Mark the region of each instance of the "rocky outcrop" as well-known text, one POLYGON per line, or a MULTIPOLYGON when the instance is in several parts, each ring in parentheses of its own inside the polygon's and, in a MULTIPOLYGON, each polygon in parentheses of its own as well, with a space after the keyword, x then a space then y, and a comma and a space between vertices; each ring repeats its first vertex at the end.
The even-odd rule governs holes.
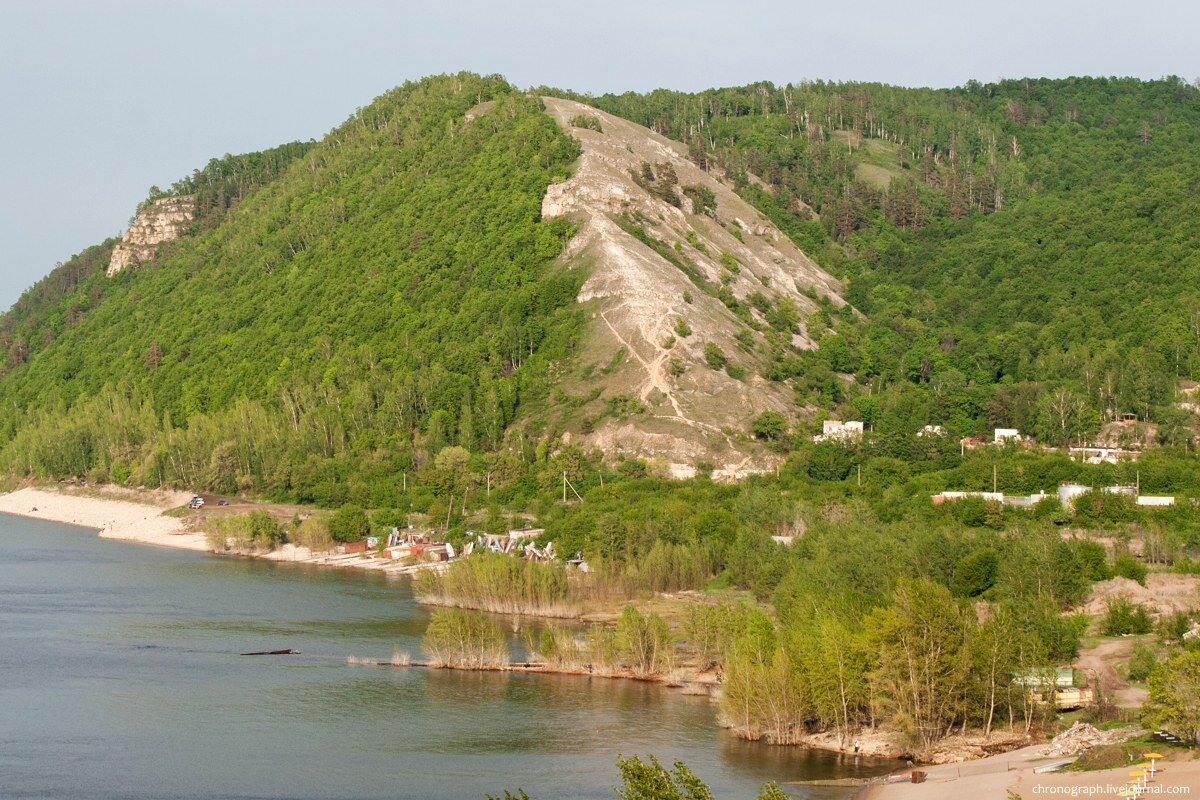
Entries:
POLYGON ((798 321, 792 344, 800 348, 813 347, 804 322, 819 307, 813 298, 827 298, 835 309, 844 306, 843 285, 802 252, 779 229, 723 182, 688 159, 686 147, 636 124, 571 100, 545 97, 545 110, 580 142, 583 151, 570 180, 550 186, 541 206, 543 217, 569 216, 581 226, 563 253, 568 266, 589 272, 578 298, 592 318, 582 355, 584 375, 563 377, 563 389, 574 398, 597 397, 589 403, 562 408, 559 422, 565 430, 610 454, 624 453, 665 462, 670 475, 691 475, 699 464, 712 464, 715 477, 733 478, 774 467, 777 457, 747 439, 750 421, 768 409, 792 416, 797 411, 790 387, 759 377, 769 348, 763 333, 772 327, 763 309, 789 307, 798 321), (736 369, 713 369, 704 348, 717 345, 736 369), (620 401, 619 412, 630 408, 624 397, 635 398, 643 409, 632 414, 605 412, 605 399, 620 401), (730 294, 753 317, 754 325, 730 311, 730 294), (673 189, 662 189, 647 172, 672 176, 673 189), (702 209, 692 197, 702 197, 702 209))
POLYGON ((106 274, 111 277, 124 269, 137 266, 153 260, 161 243, 177 239, 187 232, 195 213, 195 196, 178 196, 161 198, 142 206, 133 223, 113 250, 106 274))

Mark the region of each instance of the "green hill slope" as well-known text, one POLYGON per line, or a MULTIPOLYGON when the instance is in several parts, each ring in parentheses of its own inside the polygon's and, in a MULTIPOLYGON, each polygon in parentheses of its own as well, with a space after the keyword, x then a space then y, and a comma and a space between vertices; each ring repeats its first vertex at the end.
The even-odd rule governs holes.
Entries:
MULTIPOLYGON (((805 414, 813 408, 873 425, 872 454, 922 460, 911 433, 933 423, 956 435, 1013 425, 1055 445, 1091 437, 1105 420, 1129 412, 1157 421, 1160 440, 1181 443, 1195 420, 1176 405, 1176 386, 1200 372, 1200 233, 1200 91, 1177 80, 1078 79, 1013 81, 936 91, 869 84, 752 85, 691 94, 663 91, 586 99, 595 107, 684 142, 672 158, 717 194, 732 186, 724 214, 744 199, 756 205, 731 224, 670 190, 671 202, 641 208, 642 261, 679 281, 671 260, 729 257, 734 266, 704 285, 733 287, 716 310, 747 329, 716 349, 712 327, 675 337, 675 319, 704 297, 650 276, 629 284, 621 308, 657 292, 664 310, 643 314, 647 355, 635 360, 616 335, 605 357, 577 295, 594 264, 567 270, 559 257, 581 217, 541 218, 547 187, 570 176, 584 138, 596 148, 615 134, 551 120, 535 95, 516 91, 501 79, 463 74, 408 83, 358 112, 322 141, 216 160, 170 190, 198 198, 190 235, 162 246, 154 263, 104 277, 113 241, 88 249, 38 282, 0 322, 0 466, 13 472, 259 492, 307 501, 391 504, 406 471, 423 468, 447 446, 529 460, 542 433, 566 432, 622 445, 659 410, 681 416, 672 395, 738 412, 706 423, 710 434, 741 454, 756 433, 778 451, 808 447, 805 414), (743 298, 735 251, 786 238, 838 296, 823 296, 791 275, 797 293, 776 332, 770 296, 793 292, 779 281, 743 298), (728 356, 728 386, 755 396, 721 404, 710 389, 687 389, 677 373, 711 379, 728 356), (752 435, 753 402, 768 396, 781 411, 752 435), (733 239, 705 249, 696 226, 733 239), (708 349, 722 358, 691 362, 681 356, 708 349), (662 366, 645 376, 622 364, 662 366)), ((612 186, 588 187, 581 199, 611 201, 617 217, 647 190, 630 169, 613 167, 612 186)))
POLYGON ((663 91, 588 99, 596 106, 644 123, 687 143, 694 153, 730 174, 756 203, 826 268, 849 284, 847 299, 869 317, 868 323, 833 320, 820 349, 777 366, 775 378, 797 377, 803 398, 888 429, 912 432, 927 423, 946 424, 953 433, 972 433, 993 425, 1013 425, 1055 442, 1091 435, 1104 419, 1127 412, 1165 422, 1164 435, 1177 441, 1187 420, 1173 407, 1176 382, 1200 373, 1200 234, 1193 222, 1200 213, 1200 91, 1176 79, 1073 78, 1011 81, 939 91, 868 84, 754 85, 689 94, 663 91), (1051 408, 1053 396, 1066 397, 1069 425, 1051 408), (833 379, 838 372, 856 376, 855 385, 833 379), (750 175, 761 177, 770 188, 760 189, 750 175))
POLYGON ((578 277, 551 268, 570 231, 568 222, 541 223, 540 206, 546 186, 568 175, 578 147, 530 100, 496 78, 459 75, 406 84, 360 111, 208 228, 163 247, 155 266, 128 270, 107 281, 95 271, 104 249, 86 252, 32 296, 5 321, 14 328, 51 332, 31 347, 20 333, 8 341, 8 369, 0 384, 8 466, 43 472, 233 488, 240 484, 304 499, 338 500, 332 486, 375 465, 392 469, 411 462, 415 438, 428 439, 432 452, 453 441, 471 448, 495 448, 524 398, 542 392, 548 362, 567 353, 576 323, 573 305, 578 277), (496 104, 471 122, 464 113, 485 99, 496 104))

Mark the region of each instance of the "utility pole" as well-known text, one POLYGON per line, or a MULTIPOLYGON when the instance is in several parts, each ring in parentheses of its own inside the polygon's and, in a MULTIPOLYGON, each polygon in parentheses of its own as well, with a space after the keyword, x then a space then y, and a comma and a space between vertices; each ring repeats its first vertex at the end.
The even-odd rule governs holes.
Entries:
POLYGON ((490 501, 490 469, 487 472, 487 497, 490 501))
POLYGON ((403 489, 404 492, 407 493, 407 475, 406 471, 402 473, 403 489))
POLYGON ((562 502, 565 504, 567 500, 567 480, 566 471, 564 470, 562 474, 562 502))
POLYGON ((993 467, 993 493, 997 492, 998 476, 998 465, 994 464, 993 467))
POLYGON ((857 485, 861 487, 861 462, 857 466, 857 485))

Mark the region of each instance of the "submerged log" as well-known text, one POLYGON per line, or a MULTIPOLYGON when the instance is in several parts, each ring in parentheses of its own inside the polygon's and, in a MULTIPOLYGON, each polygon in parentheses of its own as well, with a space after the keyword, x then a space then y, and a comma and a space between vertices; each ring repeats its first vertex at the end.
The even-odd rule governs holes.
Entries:
POLYGON ((297 655, 301 654, 301 651, 294 649, 280 649, 282 650, 259 651, 241 653, 240 655, 245 656, 268 655, 297 655))

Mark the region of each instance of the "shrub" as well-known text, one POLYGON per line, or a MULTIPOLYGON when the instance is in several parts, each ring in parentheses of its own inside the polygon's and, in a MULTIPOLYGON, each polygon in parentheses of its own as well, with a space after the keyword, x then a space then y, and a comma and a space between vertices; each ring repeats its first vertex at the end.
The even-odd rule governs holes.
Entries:
POLYGON ((580 128, 602 132, 602 127, 600 119, 593 115, 576 115, 570 119, 570 126, 580 128))
POLYGON ((715 195, 708 187, 698 184, 691 184, 682 187, 683 194, 691 200, 693 213, 698 214, 705 214, 711 211, 715 211, 717 205, 715 195))
POLYGON ((759 415, 752 424, 752 430, 756 438, 771 440, 778 440, 787 430, 787 419, 783 414, 773 411, 766 411, 759 415))
POLYGON ((230 516, 217 521, 214 530, 210 531, 207 537, 209 546, 221 550, 225 544, 231 541, 234 547, 241 550, 270 550, 287 541, 286 531, 269 512, 260 510, 246 514, 230 516))
POLYGON ((334 542, 324 521, 320 516, 314 515, 303 521, 296 527, 292 535, 293 542, 314 552, 322 552, 332 549, 334 542))
POLYGON ((419 572, 413 590, 421 602, 449 605, 500 613, 532 613, 550 616, 575 616, 579 611, 569 600, 569 588, 566 572, 560 565, 535 561, 527 561, 500 554, 484 553, 455 561, 443 572, 427 571, 419 572))
POLYGON ((658 614, 643 615, 634 605, 626 605, 617 624, 617 642, 621 658, 636 675, 664 674, 673 667, 675 646, 668 624, 658 614))
POLYGON ((532 628, 525 636, 527 649, 547 666, 558 669, 577 669, 589 662, 587 650, 581 645, 573 630, 559 625, 548 625, 535 632, 532 628))
POLYGON ((1108 579, 1111 575, 1107 562, 1107 550, 1101 543, 1086 539, 1077 539, 1070 543, 1089 580, 1094 582, 1108 579))
POLYGON ((961 559, 955 569, 951 586, 956 595, 963 597, 975 597, 981 595, 995 584, 999 569, 999 554, 992 548, 988 547, 974 552, 961 559))
POLYGON ((345 543, 357 541, 367 536, 370 531, 370 523, 365 511, 359 506, 346 504, 333 513, 329 519, 327 525, 328 531, 333 540, 345 543))
POLYGON ((1145 681, 1149 676, 1157 663, 1157 657, 1155 651, 1147 645, 1139 643, 1133 649, 1132 655, 1128 665, 1128 679, 1134 681, 1145 681))
POLYGON ((1147 569, 1144 563, 1135 557, 1130 555, 1122 555, 1117 558, 1114 564, 1113 573, 1118 576, 1127 578, 1135 581, 1145 587, 1146 581, 1147 569))
POLYGON ((466 668, 493 668, 507 665, 510 659, 504 633, 496 621, 482 614, 455 609, 439 609, 433 613, 422 641, 422 648, 435 666, 466 668))
POLYGON ((1106 611, 1102 620, 1101 630, 1104 635, 1111 636, 1149 633, 1152 627, 1152 622, 1146 609, 1142 606, 1132 603, 1129 599, 1119 597, 1108 600, 1106 604, 1106 611))
POLYGON ((709 342, 705 344, 704 353, 705 360, 708 366, 714 370, 720 370, 726 366, 728 360, 721 347, 713 342, 709 342))
POLYGON ((1158 625, 1158 634, 1162 639, 1170 641, 1181 641, 1183 637, 1191 628, 1191 614, 1183 611, 1177 611, 1171 614, 1161 616, 1158 625))
POLYGON ((748 615, 744 606, 736 606, 728 604, 714 605, 701 604, 691 606, 685 626, 685 637, 687 642, 694 650, 697 664, 702 670, 715 663, 722 663, 726 652, 735 637, 745 628, 748 615))

